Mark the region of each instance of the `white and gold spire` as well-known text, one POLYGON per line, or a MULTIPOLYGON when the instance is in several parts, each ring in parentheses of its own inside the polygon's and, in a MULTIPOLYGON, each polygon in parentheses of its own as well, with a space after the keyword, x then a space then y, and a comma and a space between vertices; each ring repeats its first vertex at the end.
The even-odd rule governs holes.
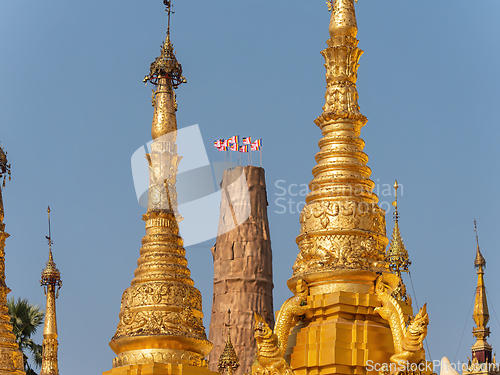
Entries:
POLYGON ((117 329, 109 345, 116 354, 112 369, 104 374, 128 374, 133 370, 136 375, 155 374, 159 371, 171 371, 174 365, 178 374, 194 371, 198 374, 209 373, 206 357, 213 346, 207 339, 203 324, 202 297, 191 278, 179 229, 178 222, 181 218, 177 211, 176 173, 181 158, 177 153, 176 136, 177 132, 175 90, 181 83, 186 81, 182 75, 182 68, 175 56, 170 38, 171 1, 164 0, 168 17, 167 37, 161 49, 161 54, 151 65, 149 74, 143 80, 156 86, 152 98, 154 110, 151 132, 152 138, 151 151, 147 156, 150 180, 147 212, 143 215, 146 231, 131 286, 123 292, 117 329))

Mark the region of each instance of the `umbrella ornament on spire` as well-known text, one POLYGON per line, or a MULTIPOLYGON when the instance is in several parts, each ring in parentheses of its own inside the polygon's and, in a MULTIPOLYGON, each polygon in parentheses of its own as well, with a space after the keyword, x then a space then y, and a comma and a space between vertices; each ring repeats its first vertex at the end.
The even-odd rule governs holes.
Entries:
POLYGON ((182 65, 176 60, 174 49, 170 37, 170 18, 172 13, 175 13, 171 10, 172 4, 171 0, 164 0, 163 2, 166 7, 166 11, 168 15, 168 19, 167 34, 165 42, 161 45, 161 53, 150 66, 150 72, 143 80, 146 84, 149 80, 154 86, 158 85, 161 78, 166 78, 170 80, 173 88, 177 89, 180 84, 188 82, 182 74, 182 65))
POLYGON ((52 255, 51 247, 53 243, 51 235, 50 218, 50 206, 47 210, 48 216, 48 226, 49 234, 46 238, 48 243, 49 249, 49 258, 44 269, 43 268, 40 283, 42 287, 43 285, 45 296, 47 292, 47 286, 51 285, 57 288, 56 299, 59 294, 59 290, 62 286, 62 282, 60 272, 57 268, 52 255))

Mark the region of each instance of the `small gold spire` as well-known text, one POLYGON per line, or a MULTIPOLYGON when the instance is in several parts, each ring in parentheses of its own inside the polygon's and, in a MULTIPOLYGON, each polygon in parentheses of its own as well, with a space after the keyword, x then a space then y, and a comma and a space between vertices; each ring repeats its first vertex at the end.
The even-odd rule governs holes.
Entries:
POLYGON ((42 363, 40 375, 59 375, 57 354, 58 348, 58 339, 56 312, 56 303, 62 283, 60 272, 57 268, 52 256, 51 246, 53 243, 51 236, 50 217, 50 206, 47 210, 48 216, 48 228, 49 234, 46 238, 48 242, 49 250, 49 258, 44 269, 43 269, 40 282, 44 289, 44 293, 46 297, 46 307, 43 337, 43 342, 42 363))
POLYGON ((399 187, 397 179, 394 184, 395 194, 395 200, 391 203, 395 207, 394 218, 394 226, 391 241, 386 255, 390 270, 400 278, 400 283, 393 293, 393 297, 399 300, 405 301, 411 306, 411 299, 406 292, 406 286, 404 285, 401 273, 404 272, 409 272, 409 267, 411 264, 408 253, 403 242, 399 227, 398 196, 397 192, 399 187))
MULTIPOLYGON (((482 256, 479 245, 478 241, 477 230, 477 224, 474 220, 477 246, 476 251, 476 256, 474 261, 474 265, 477 270, 478 277, 478 281, 476 291, 473 317, 477 327, 475 330, 485 330, 487 324, 489 320, 489 314, 485 290, 484 275, 484 271, 486 264, 485 258, 482 256)), ((489 332, 484 336, 484 338, 488 336, 489 332)))
POLYGON ((394 225, 391 242, 387 253, 387 261, 389 262, 391 270, 400 276, 401 272, 408 272, 409 268, 411 264, 408 253, 403 242, 399 227, 398 197, 397 193, 399 186, 396 179, 394 186, 395 192, 395 201, 392 202, 392 204, 395 208, 394 217, 394 225))
POLYGON ((473 357, 477 359, 479 363, 491 362, 492 356, 492 348, 486 340, 490 333, 490 329, 486 326, 489 320, 489 314, 486 295, 486 290, 484 280, 484 271, 486 264, 485 258, 482 255, 479 246, 477 231, 477 224, 475 220, 474 221, 477 247, 474 263, 478 277, 475 297, 473 317, 476 326, 473 330, 473 336, 476 337, 476 343, 473 345, 472 350, 473 357))
POLYGON ((219 373, 228 375, 232 375, 235 370, 240 366, 239 360, 231 341, 230 334, 230 330, 231 326, 230 321, 231 312, 232 311, 228 310, 229 324, 227 324, 228 332, 226 344, 222 353, 219 358, 218 365, 218 369, 219 373))

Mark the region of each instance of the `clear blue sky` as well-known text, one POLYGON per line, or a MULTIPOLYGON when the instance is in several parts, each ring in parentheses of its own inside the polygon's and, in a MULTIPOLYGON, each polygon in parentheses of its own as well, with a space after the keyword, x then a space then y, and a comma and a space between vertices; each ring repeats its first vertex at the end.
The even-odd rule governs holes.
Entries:
MULTIPOLYGON (((152 115, 150 89, 141 82, 165 37, 166 17, 161 0, 135 1, 25 1, 0 2, 0 137, 12 164, 13 178, 4 191, 7 231, 7 281, 13 297, 25 297, 44 306, 44 296, 38 280, 47 258, 46 206, 52 206, 53 253, 64 282, 58 303, 60 373, 97 374, 110 369, 113 353, 107 345, 117 326, 121 295, 131 282, 144 230, 141 216, 145 211, 136 201, 129 160, 136 149, 149 141, 152 115)), ((492 308, 500 312, 497 233, 499 222, 499 146, 498 105, 500 97, 499 1, 442 1, 359 0, 357 7, 360 46, 365 52, 360 62, 358 86, 361 110, 370 120, 362 132, 373 180, 379 184, 380 202, 390 203, 393 198, 384 194, 384 184, 392 185, 396 177, 404 189, 400 201, 402 234, 413 264, 411 268, 418 304, 428 303, 430 319, 428 339, 432 360, 447 355, 453 361, 466 321, 467 325, 457 360, 466 360, 473 342, 469 309, 477 282, 472 263, 475 255, 474 218, 478 220, 481 249, 488 263, 485 280, 489 291, 493 348, 500 348, 500 326, 492 308)), ((282 190, 275 186, 309 183, 320 132, 313 122, 324 103, 324 61, 319 52, 327 45, 329 15, 325 1, 175 1, 171 36, 189 82, 178 89, 178 127, 199 124, 211 161, 224 160, 212 147, 213 140, 237 134, 263 138, 274 264, 275 310, 291 294, 285 286, 298 250, 294 240, 299 231, 297 209, 284 211, 276 202, 282 190)), ((204 314, 209 318, 212 295, 211 241, 187 249, 192 275, 204 298, 204 314)), ((294 207, 305 199, 294 186, 284 197, 294 207)), ((387 214, 388 234, 392 229, 392 214, 387 214)))

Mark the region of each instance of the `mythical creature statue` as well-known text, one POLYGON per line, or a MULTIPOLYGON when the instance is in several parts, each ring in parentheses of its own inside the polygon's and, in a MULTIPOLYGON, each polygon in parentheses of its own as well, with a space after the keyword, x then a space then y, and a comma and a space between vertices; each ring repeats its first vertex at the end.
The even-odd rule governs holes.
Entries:
POLYGON ((255 323, 254 330, 257 347, 256 359, 257 365, 254 366, 253 375, 293 375, 293 372, 284 357, 287 347, 288 336, 292 327, 296 325, 300 318, 304 316, 309 317, 307 304, 308 288, 304 280, 300 280, 297 284, 295 295, 287 300, 280 309, 273 332, 260 314, 255 312, 255 323))
POLYGON ((427 334, 427 327, 429 320, 426 310, 426 303, 419 311, 408 326, 406 327, 404 316, 401 308, 396 299, 392 297, 392 293, 399 283, 399 277, 393 274, 382 274, 377 278, 375 289, 380 301, 382 302, 382 306, 374 309, 381 317, 389 322, 393 338, 395 353, 389 360, 398 365, 403 365, 407 363, 414 363, 419 364, 425 360, 425 351, 423 347, 423 341, 427 334))

